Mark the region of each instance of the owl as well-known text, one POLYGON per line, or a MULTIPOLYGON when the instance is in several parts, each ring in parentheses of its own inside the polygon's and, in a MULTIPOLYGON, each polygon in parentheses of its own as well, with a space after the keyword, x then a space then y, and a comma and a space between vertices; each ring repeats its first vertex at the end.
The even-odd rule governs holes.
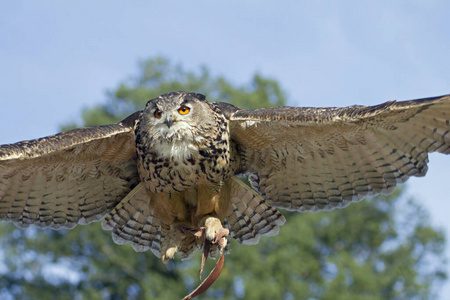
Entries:
POLYGON ((231 237, 243 244, 256 244, 261 236, 275 236, 286 221, 277 208, 300 212, 328 210, 342 208, 365 197, 391 193, 396 185, 404 182, 411 176, 426 175, 429 152, 450 153, 450 96, 445 96, 400 102, 392 101, 373 106, 352 106, 341 108, 312 108, 280 107, 246 110, 221 102, 208 102, 202 94, 183 92, 170 92, 149 101, 143 111, 138 111, 117 124, 77 129, 44 138, 0 146, 0 219, 12 222, 20 227, 36 226, 54 228, 67 228, 102 220, 103 229, 112 231, 112 239, 118 244, 130 243, 136 251, 150 251, 166 262, 179 252, 182 259, 189 259, 197 249, 203 249, 204 257, 221 255, 228 250, 228 241, 231 237), (241 174, 247 174, 250 184, 243 183, 241 174))

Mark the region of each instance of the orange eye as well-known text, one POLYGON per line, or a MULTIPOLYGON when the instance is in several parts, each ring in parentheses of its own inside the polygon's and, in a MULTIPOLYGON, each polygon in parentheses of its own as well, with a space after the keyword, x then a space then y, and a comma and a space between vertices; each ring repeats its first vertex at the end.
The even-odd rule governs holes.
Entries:
POLYGON ((154 113, 154 116, 159 119, 160 117, 161 119, 161 111, 158 109, 156 109, 154 113))
POLYGON ((183 107, 180 107, 178 111, 181 115, 185 115, 189 113, 190 112, 190 108, 186 106, 181 106, 183 107))

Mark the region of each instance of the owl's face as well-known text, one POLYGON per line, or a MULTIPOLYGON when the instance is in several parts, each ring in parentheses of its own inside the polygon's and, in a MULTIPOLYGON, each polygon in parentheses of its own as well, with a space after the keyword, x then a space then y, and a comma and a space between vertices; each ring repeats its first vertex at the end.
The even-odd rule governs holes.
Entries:
POLYGON ((159 140, 163 139, 170 142, 185 140, 193 141, 199 138, 198 134, 199 128, 202 124, 208 123, 211 118, 211 112, 205 101, 204 96, 199 94, 182 92, 176 92, 163 95, 148 102, 144 111, 143 122, 144 128, 154 140, 159 140))

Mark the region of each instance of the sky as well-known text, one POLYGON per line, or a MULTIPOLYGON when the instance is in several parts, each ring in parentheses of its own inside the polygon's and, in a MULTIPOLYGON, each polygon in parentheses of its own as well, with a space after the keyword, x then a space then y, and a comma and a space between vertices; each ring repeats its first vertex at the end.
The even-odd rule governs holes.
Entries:
MULTIPOLYGON (((234 1, 118 1, 114 0, 86 1, 28 1, 16 0, 3 2, 0 7, 0 145, 57 133, 60 125, 73 121, 79 121, 82 109, 104 102, 106 92, 113 89, 136 73, 138 61, 161 55, 189 70, 196 70, 204 64, 215 75, 222 75, 238 85, 248 83, 256 72, 278 80, 289 98, 288 106, 344 106, 356 104, 370 105, 392 100, 405 100, 450 94, 450 27, 448 21, 449 1, 234 1)), ((450 239, 450 203, 448 193, 450 156, 432 154, 426 178, 413 178, 408 181, 408 193, 429 211, 432 224, 444 230, 450 239)), ((450 293, 450 282, 441 291, 441 298, 450 293)))

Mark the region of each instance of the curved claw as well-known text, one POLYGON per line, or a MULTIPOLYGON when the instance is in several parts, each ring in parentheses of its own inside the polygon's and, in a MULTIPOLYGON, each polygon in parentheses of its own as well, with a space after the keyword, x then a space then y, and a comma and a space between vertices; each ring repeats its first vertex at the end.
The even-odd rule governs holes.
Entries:
POLYGON ((219 249, 224 249, 226 245, 226 238, 229 234, 229 230, 225 228, 223 228, 219 230, 220 231, 216 233, 215 238, 213 242, 213 244, 217 244, 216 243, 219 245, 219 249), (225 244, 223 246, 222 243, 223 243, 222 240, 225 240, 225 244))

